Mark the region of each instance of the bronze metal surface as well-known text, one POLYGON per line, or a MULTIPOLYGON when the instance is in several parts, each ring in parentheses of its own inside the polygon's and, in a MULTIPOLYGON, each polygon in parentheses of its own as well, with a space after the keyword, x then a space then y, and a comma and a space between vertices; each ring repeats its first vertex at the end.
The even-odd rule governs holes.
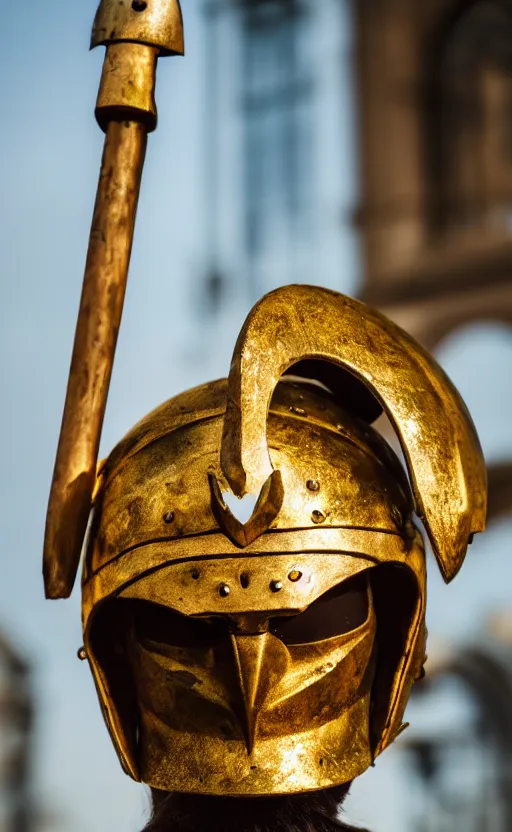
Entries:
MULTIPOLYGON (((126 436, 102 466, 83 578, 84 642, 113 741, 126 772, 156 787, 208 793, 260 794, 318 788, 346 781, 362 771, 399 731, 410 686, 421 671, 424 655, 424 554, 421 538, 410 522, 411 503, 406 476, 384 440, 372 428, 348 414, 330 394, 315 385, 286 379, 276 386, 267 420, 272 462, 281 473, 283 494, 280 510, 249 544, 232 534, 232 520, 218 512, 218 503, 227 487, 220 470, 219 453, 227 389, 226 380, 204 385, 170 400, 144 419, 126 436), (239 635, 257 638, 273 615, 300 614, 337 586, 363 572, 397 567, 411 574, 413 602, 404 630, 407 636, 379 699, 380 724, 375 728, 369 718, 370 689, 357 703, 350 699, 357 687, 354 667, 335 684, 333 675, 321 674, 326 688, 318 687, 304 647, 292 671, 289 663, 258 707, 264 686, 249 657, 265 659, 264 675, 276 672, 272 662, 287 654, 272 640, 244 641, 239 635), (132 679, 120 692, 103 652, 111 637, 102 624, 102 609, 132 602, 145 602, 189 618, 221 618, 244 627, 222 661, 180 647, 181 666, 173 665, 178 689, 165 683, 161 661, 138 649, 125 648, 132 679), (285 733, 285 712, 280 716, 281 734, 265 738, 257 732, 279 711, 279 686, 289 682, 288 673, 303 680, 305 700, 298 711, 305 728, 295 737, 285 733), (130 684, 136 685, 141 739, 137 747, 121 702, 130 684), (246 703, 227 714, 211 677, 226 674, 225 697, 244 687, 252 710, 246 703), (339 696, 337 716, 313 727, 305 716, 328 696, 328 690, 339 696), (186 690, 194 701, 202 700, 203 721, 191 721, 186 690), (186 689, 192 673, 198 680, 197 661, 207 663, 197 690, 186 689), (186 711, 168 716, 169 697, 178 696, 186 711), (235 719, 237 728, 229 739, 219 729, 235 719), (209 711, 208 695, 221 711, 209 711), (195 760, 206 760, 200 773, 195 760), (212 475, 219 488, 212 492, 212 475), (286 768, 285 759, 296 761, 286 768)), ((386 624, 380 611, 376 626, 381 635, 386 624)))
MULTIPOLYGON (((159 553, 167 551, 172 559, 173 544, 211 548, 210 540, 200 536, 222 531, 222 552, 247 552, 247 544, 236 540, 230 522, 218 512, 218 495, 213 498, 208 479, 216 475, 223 491, 228 490, 219 466, 219 449, 222 436, 223 410, 213 413, 211 405, 227 394, 227 383, 223 380, 176 397, 153 413, 153 431, 137 425, 106 462, 102 473, 103 489, 97 500, 96 519, 102 534, 93 535, 86 563, 87 575, 94 574, 125 552, 154 542, 159 553), (159 424, 167 424, 167 431, 161 436, 159 424), (178 415, 175 429, 173 415, 178 415)), ((260 536, 251 541, 257 547, 265 544, 262 535, 264 531, 315 530, 356 528, 391 533, 403 537, 411 505, 407 481, 402 471, 399 482, 386 456, 391 456, 387 443, 371 428, 350 417, 329 395, 311 385, 298 386, 286 381, 277 386, 272 402, 268 422, 268 435, 274 465, 280 470, 283 490, 279 512, 275 515, 264 515, 268 525, 259 527, 260 536), (311 491, 307 483, 313 478, 318 481, 318 490, 311 491), (305 415, 297 417, 293 411, 300 405, 305 415), (319 524, 316 512, 320 512, 324 520, 319 524)))
MULTIPOLYGON (((330 648, 341 639, 326 640, 324 655, 319 644, 285 648, 274 639, 258 642, 258 633, 232 637, 232 649, 226 656, 227 642, 212 653, 193 648, 147 645, 153 655, 127 645, 126 660, 132 663, 132 683, 137 687, 139 726, 143 726, 138 748, 129 741, 126 713, 121 718, 118 706, 127 692, 110 681, 109 669, 97 660, 96 637, 107 643, 110 637, 101 626, 95 639, 94 617, 84 631, 86 647, 112 738, 125 769, 133 776, 157 788, 216 794, 271 794, 322 788, 346 782, 361 773, 401 730, 403 713, 413 681, 420 676, 424 658, 424 552, 419 540, 394 563, 415 575, 417 597, 398 662, 386 689, 371 699, 386 711, 376 738, 370 739, 369 703, 372 676, 365 677, 369 653, 353 656, 358 660, 337 678, 330 648), (283 694, 285 689, 302 696, 295 703, 283 694), (236 704, 239 688, 242 692, 242 711, 236 704), (363 679, 366 685, 363 698, 357 701, 363 679), (326 720, 312 719, 311 714, 322 712, 326 720), (323 711, 327 699, 336 711, 323 711), (251 656, 265 660, 251 667, 251 656), (155 663, 154 650, 161 656, 155 663), (265 715, 258 727, 261 710, 265 715), (296 763, 286 767, 286 759, 296 763)), ((380 570, 378 561, 340 554, 322 555, 313 551, 301 556, 271 555, 235 562, 220 558, 210 573, 212 562, 207 559, 176 563, 127 586, 121 598, 146 600, 203 617, 209 609, 217 616, 237 617, 235 611, 266 607, 263 617, 292 612, 324 590, 367 570, 380 570), (273 595, 270 609, 268 579, 272 574, 283 575, 291 565, 305 576, 304 586, 312 582, 314 591, 295 600, 287 593, 273 595), (221 595, 208 591, 212 583, 218 589, 222 577, 238 592, 238 604, 223 605, 221 595), (239 578, 248 568, 255 590, 242 602, 239 578), (202 585, 193 577, 198 571, 204 576, 202 585)), ((377 631, 384 642, 385 620, 377 621, 377 631)), ((172 642, 172 631, 161 635, 172 642)), ((398 598, 389 599, 396 608, 398 598)))
MULTIPOLYGON (((421 677, 425 656, 425 555, 422 540, 411 519, 414 504, 406 474, 385 440, 364 419, 350 413, 352 391, 337 383, 335 396, 320 385, 293 376, 278 380, 282 372, 302 359, 329 358, 361 377, 394 418, 410 467, 415 462, 417 499, 428 502, 438 486, 440 510, 456 513, 469 508, 484 504, 481 452, 463 404, 439 368, 406 335, 357 302, 309 287, 286 287, 264 300, 249 317, 236 349, 230 379, 209 383, 172 399, 141 420, 117 446, 101 468, 83 575, 84 644, 112 738, 125 771, 159 789, 238 795, 283 793, 337 785, 358 775, 401 732, 403 715, 413 682, 421 677), (336 681, 335 662, 318 663, 320 642, 290 647, 268 631, 274 616, 302 616, 329 593, 364 572, 370 577, 379 649, 370 662, 368 653, 336 681), (182 621, 223 620, 231 633, 216 650, 173 643, 172 628, 160 633, 155 643, 124 641, 128 624, 113 638, 108 610, 129 610, 132 603, 170 611, 182 621), (234 452, 226 437, 231 433, 246 456, 253 467, 253 482, 264 485, 250 521, 242 523, 225 502, 234 452), (307 297, 316 311, 312 321, 300 309, 307 297), (334 319, 343 335, 343 357, 339 358, 334 319), (294 693, 280 712, 283 686, 294 693), (349 309, 343 330, 337 316, 345 305, 349 309), (320 310, 325 301, 327 327, 320 328, 320 310), (277 297, 288 302, 272 304, 259 319, 259 311, 277 297), (326 705, 334 694, 339 705, 336 712, 326 705), (301 336, 295 313, 310 334, 301 336), (289 329, 300 333, 290 348, 289 329), (455 466, 457 446, 465 459, 455 466), (262 473, 262 452, 270 462, 262 473)), ((442 550, 441 566, 451 551, 442 550)))
POLYGON ((372 682, 371 661, 377 625, 372 607, 365 623, 351 632, 311 644, 287 645, 270 633, 232 635, 230 646, 213 647, 205 654, 150 642, 135 645, 132 655, 141 711, 141 770, 145 781, 165 790, 171 781, 175 790, 218 794, 222 782, 222 794, 279 794, 328 787, 341 780, 348 781, 362 773, 372 762, 370 747, 370 693, 372 682), (160 753, 163 738, 167 752, 160 753), (203 724, 205 731, 196 731, 203 724))
POLYGON ((83 587, 83 615, 85 627, 97 605, 114 595, 120 594, 124 597, 143 597, 155 603, 171 606, 186 615, 207 612, 213 614, 240 613, 253 594, 241 591, 241 581, 244 574, 257 583, 259 604, 268 609, 279 609, 283 597, 287 598, 292 609, 300 610, 319 595, 319 586, 325 590, 374 563, 406 564, 410 556, 409 545, 397 534, 359 529, 325 528, 323 529, 268 532, 241 553, 222 533, 196 536, 169 541, 151 542, 126 552, 120 558, 110 561, 91 576, 85 576, 83 587), (305 561, 314 551, 315 563, 323 566, 322 578, 317 574, 312 584, 306 581, 310 571, 305 561), (292 590, 285 577, 300 569, 303 580, 292 590), (272 580, 284 580, 282 596, 273 595, 270 586, 272 580), (258 555, 264 556, 262 565, 269 574, 255 578, 258 555), (218 590, 227 581, 230 594, 221 600, 218 590), (359 565, 347 560, 348 554, 359 560, 359 565), (336 552, 345 553, 341 562, 336 561, 336 552), (330 582, 334 574, 339 580, 330 582), (194 591, 179 592, 180 588, 194 591))
POLYGON ((68 597, 73 587, 93 496, 98 449, 123 306, 148 132, 156 127, 156 109, 154 96, 157 54, 183 54, 183 28, 179 0, 149 0, 145 2, 121 0, 102 0, 96 16, 92 38, 92 47, 102 43, 107 46, 95 115, 106 136, 90 238, 64 411, 47 513, 43 562, 46 596, 52 598, 68 597))
POLYGON ((146 145, 146 129, 142 124, 134 122, 111 122, 108 127, 93 218, 81 300, 62 425, 47 516, 44 552, 44 570, 47 596, 60 597, 69 595, 74 581, 89 515, 94 484, 99 443, 119 326, 122 312, 139 190, 146 145))
POLYGON ((101 0, 93 26, 91 42, 91 48, 102 44, 106 45, 116 42, 134 42, 157 47, 162 55, 175 54, 184 55, 183 23, 179 0, 147 0, 147 2, 139 2, 131 0, 101 0))
POLYGON ((98 123, 105 131, 111 121, 130 120, 144 123, 148 132, 156 128, 157 120, 157 112, 155 100, 155 77, 158 53, 156 48, 136 43, 112 43, 106 50, 95 113, 98 123))
MULTIPOLYGON (((387 562, 385 557, 349 553, 351 541, 349 533, 331 538, 331 545, 339 547, 343 554, 323 553, 315 548, 298 553, 276 552, 277 536, 273 536, 269 542, 274 547, 272 552, 246 553, 244 557, 218 556, 214 559, 197 557, 168 563, 156 572, 150 572, 120 591, 120 596, 126 598, 139 598, 174 609, 184 615, 237 616, 248 613, 276 614, 284 609, 291 613, 300 613, 329 590, 357 574, 379 563, 387 562), (291 581, 289 576, 294 569, 300 571, 302 577, 297 581, 291 581), (273 582, 282 583, 282 589, 276 592, 272 587, 273 582), (219 590, 226 585, 230 593, 223 597, 219 590), (245 575, 247 586, 242 584, 245 575), (348 550, 344 549, 344 537, 348 550)), ((394 563, 407 563, 407 555, 397 541, 394 548, 394 563)), ((368 534, 366 538, 367 549, 376 542, 368 534)))
MULTIPOLYGON (((342 381, 335 395, 321 385, 293 376, 279 381, 273 351, 265 347, 276 311, 265 315, 250 362, 251 317, 237 348, 231 378, 203 385, 162 405, 138 423, 99 467, 83 575, 83 617, 84 645, 109 731, 126 773, 158 789, 236 795, 288 793, 342 784, 360 774, 397 736, 413 682, 421 677, 425 656, 425 555, 421 536, 412 522, 413 500, 406 474, 387 442, 364 419, 350 413, 351 397, 344 398, 342 381), (291 645, 271 631, 272 621, 305 614, 361 574, 366 574, 371 594, 371 631, 357 630, 291 645), (241 423, 247 429, 244 411, 252 409, 252 427, 263 417, 263 439, 253 432, 252 465, 263 448, 269 458, 270 476, 254 476, 263 486, 250 521, 241 523, 224 500, 230 486, 220 464, 226 457, 227 424, 244 437, 232 414, 238 400, 241 423), (182 636, 193 623, 222 622, 226 633, 213 645, 182 636), (148 640, 135 634, 135 620, 152 620, 152 610, 163 610, 175 617, 148 640), (265 387, 260 354, 266 350, 270 382, 265 387)), ((468 466, 480 464, 467 417, 452 388, 430 359, 426 369, 412 345, 360 305, 358 334, 353 320, 349 339, 359 338, 361 361, 353 350, 351 367, 360 377, 369 372, 369 356, 361 347, 370 323, 376 347, 379 335, 401 385, 394 386, 376 360, 370 388, 396 417, 409 461, 431 453, 435 461, 441 454, 437 441, 453 442, 449 426, 428 432, 424 414, 437 394, 437 418, 444 420, 450 407, 461 445, 469 455, 462 470, 431 465, 432 481, 424 481, 429 460, 423 460, 421 487, 434 490, 437 482, 456 512, 477 480, 465 476, 468 466)), ((300 359, 326 357, 311 334, 307 352, 293 351, 284 369, 300 359)), ((284 336, 275 338, 274 351, 288 355, 284 336)), ((311 287, 290 287, 291 294, 311 297, 311 287)), ((471 493, 470 505, 478 503, 478 495, 471 493)), ((334 296, 337 304, 353 302, 334 296)))
POLYGON ((238 497, 248 492, 257 493, 273 470, 266 438, 266 418, 271 397, 278 380, 289 367, 305 358, 326 360, 349 370, 372 389, 383 405, 398 435, 407 463, 416 502, 416 511, 424 522, 445 581, 451 580, 460 568, 471 536, 485 528, 487 491, 485 466, 477 434, 461 397, 434 359, 402 330, 382 315, 357 301, 318 287, 297 285, 282 287, 264 297, 249 314, 236 345, 231 366, 221 457, 222 469, 231 488, 238 497))

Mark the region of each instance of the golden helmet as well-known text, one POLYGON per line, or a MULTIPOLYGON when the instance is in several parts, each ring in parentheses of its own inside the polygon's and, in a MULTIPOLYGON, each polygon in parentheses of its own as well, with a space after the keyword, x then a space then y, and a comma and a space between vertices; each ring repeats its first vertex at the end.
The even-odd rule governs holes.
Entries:
MULTIPOLYGON (((359 302, 317 287, 289 286, 269 294, 251 311, 236 344, 229 377, 188 391, 163 404, 135 426, 98 468, 85 550, 82 587, 84 643, 107 724, 123 767, 130 775, 160 790, 238 796, 296 793, 348 783, 364 771, 401 730, 404 710, 414 681, 421 676, 425 657, 425 554, 420 519, 447 581, 459 570, 472 534, 485 528, 486 473, 476 433, 459 394, 431 357, 394 324, 359 302), (372 423, 383 409, 396 429, 408 471, 372 423), (246 523, 229 506, 228 496, 252 493, 257 501, 246 523)), ((64 595, 62 579, 77 557, 48 533, 45 564, 48 595, 64 595)))

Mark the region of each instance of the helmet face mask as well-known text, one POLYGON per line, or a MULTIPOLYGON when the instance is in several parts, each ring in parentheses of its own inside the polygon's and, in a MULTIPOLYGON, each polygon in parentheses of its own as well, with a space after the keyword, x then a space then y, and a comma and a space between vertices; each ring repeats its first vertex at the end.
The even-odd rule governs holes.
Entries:
MULTIPOLYGON (((362 773, 398 735, 413 682, 422 676, 425 653, 425 548, 413 516, 420 517, 445 580, 451 580, 462 564, 470 538, 486 525, 486 472, 480 445, 464 403, 436 362, 395 325, 361 303, 317 287, 288 286, 267 295, 249 314, 235 348, 229 378, 204 385, 169 400, 139 422, 99 466, 83 566, 82 593, 84 644, 107 725, 125 772, 159 790, 237 796, 290 794, 346 784, 362 773), (371 424, 384 409, 397 434, 408 471, 371 424), (257 499, 250 519, 243 523, 228 507, 224 494, 243 496, 250 491, 257 499)), ((49 547, 45 556, 48 593, 68 593, 76 553, 63 545, 78 534, 85 506, 77 503, 77 528, 59 538, 59 517, 67 519, 74 480, 60 506, 61 474, 49 504, 49 547)))
MULTIPOLYGON (((367 604, 363 622, 351 630, 319 641, 284 644, 287 632, 294 643, 302 627, 305 635, 323 624, 321 607, 347 606, 349 590, 328 602, 321 598, 296 617, 269 619, 265 631, 249 634, 224 621, 184 620, 176 636, 169 635, 170 644, 138 636, 129 648, 141 717, 140 738, 142 778, 157 788, 168 789, 170 778, 176 791, 187 791, 194 782, 194 791, 216 792, 223 781, 223 794, 266 794, 318 788, 322 782, 330 784, 341 759, 344 777, 351 779, 371 762, 369 744, 369 708, 375 628, 373 605, 367 604), (169 753, 161 755, 162 739, 169 753), (348 729, 351 724, 359 726, 356 734, 348 729), (316 628, 311 613, 316 613, 316 628)), ((142 611, 142 630, 146 629, 148 619, 142 611)), ((371 593, 366 587, 363 595, 367 601, 371 593)))

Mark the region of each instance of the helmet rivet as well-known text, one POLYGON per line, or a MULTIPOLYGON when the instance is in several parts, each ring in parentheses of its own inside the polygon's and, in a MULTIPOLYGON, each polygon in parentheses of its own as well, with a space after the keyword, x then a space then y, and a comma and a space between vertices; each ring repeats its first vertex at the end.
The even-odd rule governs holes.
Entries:
POLYGON ((196 580, 199 579, 200 575, 199 569, 195 568, 193 570, 192 568, 191 575, 192 579, 196 580))
POLYGON ((306 412, 303 408, 295 406, 290 406, 290 409, 289 407, 290 412, 296 415, 302 416, 306 416, 306 412))
POLYGON ((175 516, 173 511, 168 511, 164 513, 163 517, 163 521, 167 524, 171 524, 173 521, 175 516))
POLYGON ((283 586, 283 585, 282 581, 278 580, 272 580, 270 584, 270 588, 272 592, 278 592, 282 590, 283 586))
POLYGON ((224 598, 228 596, 230 593, 230 586, 225 583, 224 583, 219 586, 219 590, 218 591, 220 596, 224 598))
POLYGON ((318 480, 316 479, 309 479, 306 483, 306 485, 307 489, 313 492, 317 492, 320 488, 320 484, 318 480))
POLYGON ((288 578, 291 582, 295 582, 299 581, 302 576, 302 572, 298 569, 294 569, 289 573, 288 578))
POLYGON ((324 522, 326 518, 325 514, 322 511, 318 510, 313 510, 311 517, 312 521, 316 524, 320 524, 324 522))
POLYGON ((146 10, 147 6, 147 4, 146 0, 133 0, 132 5, 132 9, 136 12, 141 12, 146 10))
POLYGON ((80 661, 84 661, 88 658, 86 650, 84 646, 81 646, 77 652, 77 655, 80 661))

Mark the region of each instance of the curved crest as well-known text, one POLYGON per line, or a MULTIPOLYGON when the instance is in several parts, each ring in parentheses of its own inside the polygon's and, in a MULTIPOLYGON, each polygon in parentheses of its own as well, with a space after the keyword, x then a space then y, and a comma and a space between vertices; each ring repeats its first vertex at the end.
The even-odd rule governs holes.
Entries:
POLYGON ((345 368, 366 384, 385 409, 398 435, 406 460, 418 514, 424 523, 445 581, 451 580, 462 565, 471 535, 485 529, 486 507, 486 470, 480 445, 472 420, 458 392, 434 359, 405 332, 381 314, 362 303, 332 291, 313 286, 294 285, 280 288, 265 296, 250 312, 237 341, 230 370, 220 465, 228 482, 236 496, 259 491, 272 472, 266 437, 266 420, 271 397, 279 379, 289 367, 304 359, 326 360, 345 368))

